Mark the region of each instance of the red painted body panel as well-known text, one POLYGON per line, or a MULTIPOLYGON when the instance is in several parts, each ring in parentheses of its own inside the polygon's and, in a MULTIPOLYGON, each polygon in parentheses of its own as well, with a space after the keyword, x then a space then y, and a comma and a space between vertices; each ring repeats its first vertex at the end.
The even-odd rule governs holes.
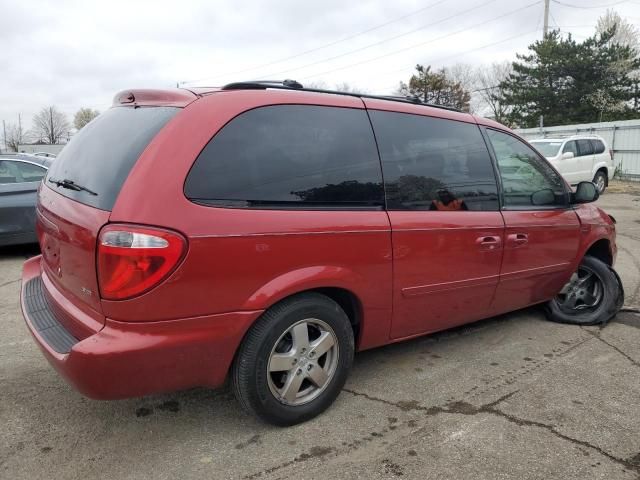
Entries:
POLYGON ((389 215, 392 223, 394 252, 394 311, 392 333, 392 338, 401 338, 416 334, 437 331, 489 316, 489 309, 499 277, 502 254, 503 221, 499 212, 486 212, 390 211, 389 215), (490 245, 482 245, 478 240, 486 237, 496 237, 497 241, 490 245))
POLYGON ((335 211, 255 210, 205 207, 191 202, 183 195, 184 181, 196 157, 219 129, 243 111, 272 104, 303 104, 398 111, 505 128, 464 113, 391 101, 285 90, 207 91, 158 91, 136 90, 121 92, 116 99, 132 91, 136 104, 184 106, 147 146, 122 187, 111 213, 72 201, 45 186, 39 194, 39 232, 43 255, 25 262, 23 283, 42 274, 47 300, 61 322, 79 341, 66 356, 53 351, 26 321, 39 346, 56 369, 82 392, 94 398, 121 398, 196 386, 218 386, 223 382, 245 332, 263 311, 287 296, 310 289, 339 288, 354 294, 360 307, 358 349, 365 349, 472 321, 547 300, 557 293, 586 251, 597 239, 608 238, 615 257, 615 229, 605 213, 590 204, 564 211, 523 212, 335 211), (100 300, 96 277, 96 242, 101 226, 115 222, 161 227, 180 232, 187 240, 187 251, 181 263, 165 281, 139 297, 119 301, 100 300), (527 242, 518 241, 517 234, 525 234, 527 242))
POLYGON ((505 246, 501 272, 500 284, 497 289, 492 308, 494 314, 506 312, 548 300, 554 296, 568 280, 574 270, 573 261, 577 253, 580 239, 580 224, 577 216, 572 209, 564 210, 520 211, 502 211, 505 222, 505 246), (518 235, 524 240, 519 242, 518 235))
MULTIPOLYGON (((104 323, 98 289, 95 266, 96 262, 96 240, 99 229, 108 221, 109 212, 90 207, 65 197, 43 184, 39 190, 37 212, 37 231, 43 257, 43 275, 59 293, 58 298, 64 298, 94 322, 104 323)), ((91 320, 77 322, 77 317, 70 315, 64 315, 68 320, 71 331, 82 331, 91 320), (76 323, 80 323, 76 328, 72 325, 76 323)), ((61 312, 65 312, 67 308, 60 308, 61 312)), ((89 325, 90 331, 95 328, 89 325)))
MULTIPOLYGON (((223 383, 236 350, 247 329, 262 312, 257 310, 141 324, 114 321, 109 319, 100 331, 76 344, 68 354, 60 354, 52 350, 27 320, 27 325, 45 356, 55 369, 82 393, 90 398, 103 399, 116 399, 199 386, 217 387, 223 383)), ((40 274, 41 256, 30 259, 24 264, 23 284, 40 274)), ((24 313, 24 290, 21 300, 24 313)))
POLYGON ((591 204, 583 204, 575 207, 575 211, 581 223, 581 233, 580 244, 577 255, 573 262, 573 267, 576 268, 585 254, 597 241, 604 240, 608 241, 611 257, 614 264, 617 254, 616 234, 615 225, 607 213, 595 205, 591 204))

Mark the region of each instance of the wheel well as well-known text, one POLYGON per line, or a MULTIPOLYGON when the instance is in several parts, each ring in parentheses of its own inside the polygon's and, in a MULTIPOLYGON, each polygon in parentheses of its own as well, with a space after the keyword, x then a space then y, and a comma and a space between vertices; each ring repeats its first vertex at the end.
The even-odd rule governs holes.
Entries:
POLYGON ((348 317, 353 330, 356 346, 359 342, 359 337, 362 315, 362 307, 360 302, 356 295, 345 289, 334 287, 327 287, 311 290, 325 295, 335 301, 341 307, 348 317))
POLYGON ((589 248, 585 254, 599 259, 608 265, 612 267, 613 259, 611 253, 609 240, 602 239, 597 241, 589 248))

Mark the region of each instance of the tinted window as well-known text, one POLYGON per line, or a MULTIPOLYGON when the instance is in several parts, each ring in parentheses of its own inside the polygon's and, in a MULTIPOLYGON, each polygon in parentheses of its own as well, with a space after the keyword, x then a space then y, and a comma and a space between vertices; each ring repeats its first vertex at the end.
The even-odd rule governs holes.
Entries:
POLYGON ((476 125, 430 117, 390 112, 370 111, 382 160, 388 208, 399 210, 498 210, 498 203, 496 180, 489 154, 480 131, 476 125))
POLYGON ((185 195, 190 199, 214 205, 246 207, 343 208, 381 207, 384 203, 381 170, 372 130, 365 111, 356 109, 297 105, 280 105, 259 108, 241 114, 220 130, 200 154, 186 180, 185 195))
POLYGON ((566 205, 567 197, 563 180, 552 168, 547 161, 538 156, 533 149, 518 139, 505 133, 488 129, 487 132, 494 149, 502 181, 505 207, 533 207, 566 205))
POLYGON ((78 201, 105 210, 111 210, 118 194, 131 169, 144 149, 158 132, 179 109, 171 107, 116 107, 108 110, 81 129, 64 148, 53 163, 49 171, 48 179, 52 178, 57 180, 68 179, 98 194, 94 196, 84 191, 77 191, 48 184, 59 193, 78 201))
POLYGON ((5 160, 0 162, 0 184, 34 182, 39 182, 46 174, 46 169, 31 163, 5 160))
POLYGON ((580 156, 589 155, 593 154, 594 152, 593 146, 589 140, 583 139, 585 140, 577 140, 578 148, 580 155, 580 156))
POLYGON ((591 142, 594 148, 594 153, 596 154, 600 154, 604 152, 605 151, 605 147, 603 142, 599 140, 591 140, 591 142))
POLYGON ((574 154, 574 158, 578 156, 578 152, 577 145, 575 141, 570 141, 565 144, 564 150, 563 148, 563 153, 568 152, 570 152, 574 154))

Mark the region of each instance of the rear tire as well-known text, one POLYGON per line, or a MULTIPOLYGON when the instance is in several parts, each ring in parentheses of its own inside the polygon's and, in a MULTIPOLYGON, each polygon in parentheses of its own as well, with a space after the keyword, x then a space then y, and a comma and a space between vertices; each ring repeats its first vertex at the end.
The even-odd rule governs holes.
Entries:
POLYGON ((558 295, 546 304, 546 314, 548 319, 555 322, 580 325, 604 324, 617 314, 622 305, 624 296, 618 276, 607 264, 592 256, 585 256, 577 270, 558 295))
POLYGON ((608 181, 607 175, 604 171, 600 170, 601 171, 596 172, 593 181, 597 189, 599 194, 602 195, 606 189, 608 181))
POLYGON ((348 317, 338 304, 326 296, 315 293, 304 293, 286 299, 266 311, 250 329, 240 347, 232 368, 232 382, 235 395, 245 410, 266 422, 281 426, 294 425, 308 420, 320 414, 332 404, 342 389, 352 365, 354 352, 354 336, 348 317))

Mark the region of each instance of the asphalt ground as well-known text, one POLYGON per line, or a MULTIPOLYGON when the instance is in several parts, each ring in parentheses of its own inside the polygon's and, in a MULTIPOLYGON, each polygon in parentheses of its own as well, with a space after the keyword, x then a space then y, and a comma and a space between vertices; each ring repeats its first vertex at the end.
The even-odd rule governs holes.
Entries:
MULTIPOLYGON (((569 326, 546 322, 539 309, 531 308, 434 335, 358 354, 349 381, 333 407, 320 417, 299 426, 284 429, 266 425, 243 413, 227 387, 216 391, 200 389, 138 399, 104 402, 85 399, 71 388, 50 367, 28 334, 19 309, 20 271, 25 258, 38 252, 33 246, 0 250, 0 479, 167 479, 188 478, 227 479, 348 479, 352 478, 487 479, 513 478, 612 479, 640 478, 640 315, 623 311, 606 328, 569 326)), ((597 203, 617 218, 619 254, 616 266, 625 286, 628 306, 640 305, 640 194, 607 192, 597 203)))

